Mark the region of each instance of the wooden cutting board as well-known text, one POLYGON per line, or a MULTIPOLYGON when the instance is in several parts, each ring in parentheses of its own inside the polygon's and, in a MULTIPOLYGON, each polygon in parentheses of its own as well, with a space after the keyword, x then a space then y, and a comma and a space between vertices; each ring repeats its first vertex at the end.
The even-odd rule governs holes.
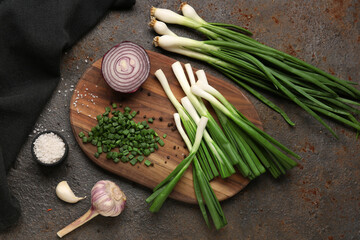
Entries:
MULTIPOLYGON (((115 174, 152 189, 168 175, 188 153, 178 132, 170 126, 173 122, 173 114, 175 110, 153 73, 161 68, 167 77, 171 88, 178 100, 185 96, 171 69, 171 65, 175 60, 155 52, 147 51, 151 61, 151 70, 148 78, 139 91, 125 96, 114 91, 106 84, 101 73, 101 59, 97 60, 81 77, 74 91, 70 105, 70 121, 74 135, 81 148, 88 157, 99 166, 115 174), (89 143, 83 144, 81 138, 77 135, 82 131, 90 131, 97 123, 96 116, 105 112, 105 107, 114 102, 122 105, 122 111, 125 106, 129 106, 132 110, 141 111, 134 119, 137 123, 151 117, 155 117, 153 124, 148 124, 161 136, 166 133, 165 147, 161 147, 147 158, 155 164, 147 168, 143 162, 132 166, 129 162, 125 163, 121 162, 115 163, 111 160, 107 160, 104 153, 99 158, 95 158, 96 147, 89 143), (162 116, 162 121, 158 120, 162 116)), ((236 86, 207 74, 209 83, 221 92, 229 101, 255 124, 261 128, 262 126, 255 108, 236 86)), ((250 182, 238 173, 225 180, 217 178, 210 183, 219 200, 224 200, 236 194, 250 182)), ((188 203, 196 203, 195 194, 193 188, 192 171, 190 167, 178 183, 170 197, 188 203)))

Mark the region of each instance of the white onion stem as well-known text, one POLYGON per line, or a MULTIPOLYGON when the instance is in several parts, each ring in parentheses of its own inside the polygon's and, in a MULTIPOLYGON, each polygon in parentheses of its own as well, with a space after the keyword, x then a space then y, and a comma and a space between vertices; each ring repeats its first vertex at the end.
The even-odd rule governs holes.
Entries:
POLYGON ((232 113, 221 103, 213 96, 212 95, 205 91, 196 83, 195 85, 191 87, 191 89, 192 93, 200 97, 205 99, 211 103, 214 106, 220 110, 226 115, 232 115, 232 113))
POLYGON ((204 70, 198 70, 197 72, 196 70, 196 75, 198 79, 198 81, 204 82, 204 83, 208 84, 208 81, 204 70))
POLYGON ((188 97, 189 99, 201 116, 208 116, 208 112, 206 108, 201 99, 197 98, 191 91, 191 89, 186 77, 185 73, 180 63, 181 62, 174 62, 176 63, 172 64, 172 69, 175 75, 183 90, 188 97))
POLYGON ((184 47, 195 48, 204 49, 208 50, 219 51, 219 47, 207 44, 201 41, 199 41, 192 39, 184 37, 175 36, 167 35, 162 35, 164 36, 160 36, 158 41, 160 46, 164 48, 175 47, 184 47))
POLYGON ((175 33, 170 30, 164 22, 156 20, 156 18, 152 17, 151 18, 151 22, 150 20, 149 26, 153 28, 155 32, 161 35, 163 35, 178 36, 175 33))
POLYGON ((176 110, 185 121, 188 120, 189 120, 189 118, 185 111, 183 107, 178 101, 171 90, 167 79, 165 75, 161 69, 158 69, 155 73, 155 75, 159 81, 163 88, 167 96, 175 108, 176 110))
POLYGON ((168 9, 159 8, 151 7, 150 11, 150 15, 166 23, 175 24, 181 25, 193 28, 196 28, 201 27, 202 24, 200 24, 195 21, 191 19, 174 12, 168 9))
POLYGON ((188 63, 187 63, 183 66, 185 66, 185 69, 187 73, 190 83, 191 86, 195 84, 196 82, 195 78, 191 65, 188 63))
POLYGON ((208 121, 208 118, 204 117, 201 117, 200 121, 197 125, 197 127, 195 139, 193 146, 193 149, 196 149, 196 152, 199 147, 202 139, 205 128, 208 121))
POLYGON ((212 95, 218 99, 231 113, 236 115, 237 113, 233 108, 231 103, 216 89, 203 80, 201 81, 199 81, 195 84, 208 93, 212 95))
POLYGON ((203 24, 207 24, 207 22, 200 17, 195 10, 195 9, 185 2, 181 4, 180 8, 184 16, 193 20, 199 23, 203 24))
POLYGON ((178 113, 174 113, 174 118, 175 124, 177 128, 177 129, 185 143, 189 151, 191 151, 192 147, 191 141, 190 140, 184 130, 181 123, 180 115, 178 113))
POLYGON ((167 96, 172 103, 178 111, 179 113, 179 110, 181 107, 180 103, 179 103, 171 90, 167 79, 165 75, 161 69, 158 69, 155 73, 155 75, 159 81, 163 88, 167 96))
POLYGON ((196 124, 198 124, 200 120, 200 118, 196 110, 192 104, 191 103, 188 97, 184 97, 181 99, 181 103, 186 110, 189 114, 196 124))

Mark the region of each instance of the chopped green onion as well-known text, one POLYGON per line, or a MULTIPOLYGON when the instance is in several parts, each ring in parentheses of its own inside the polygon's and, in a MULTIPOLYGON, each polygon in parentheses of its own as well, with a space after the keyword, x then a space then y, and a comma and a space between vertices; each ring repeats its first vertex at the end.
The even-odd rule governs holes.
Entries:
POLYGON ((144 164, 148 167, 153 164, 152 163, 152 162, 147 159, 148 160, 145 160, 144 164))
POLYGON ((121 161, 124 162, 128 162, 129 161, 128 157, 124 155, 124 156, 121 157, 121 161))
POLYGON ((135 158, 133 158, 130 162, 133 166, 139 161, 135 158))
POLYGON ((145 156, 149 156, 151 152, 150 151, 149 149, 145 149, 143 153, 145 156))
POLYGON ((160 140, 158 142, 161 147, 163 147, 165 144, 162 139, 158 139, 160 140))
MULTIPOLYGON (((155 137, 157 140, 158 135, 154 130, 149 128, 146 121, 137 123, 132 120, 127 120, 137 114, 137 110, 132 112, 129 107, 125 107, 124 112, 116 111, 112 111, 113 116, 109 116, 111 107, 105 107, 105 116, 101 115, 97 116, 98 123, 96 126, 92 127, 90 132, 88 132, 89 137, 86 136, 84 132, 79 132, 79 138, 81 135, 83 143, 91 142, 91 144, 97 147, 97 151, 96 156, 99 157, 101 153, 106 153, 106 158, 126 162, 133 159, 138 155, 144 155, 148 156, 158 148, 155 142, 155 137), (111 151, 116 148, 119 148, 119 152, 111 151), (121 159, 117 160, 116 159, 121 157, 121 159)), ((113 107, 116 106, 112 104, 113 107)))

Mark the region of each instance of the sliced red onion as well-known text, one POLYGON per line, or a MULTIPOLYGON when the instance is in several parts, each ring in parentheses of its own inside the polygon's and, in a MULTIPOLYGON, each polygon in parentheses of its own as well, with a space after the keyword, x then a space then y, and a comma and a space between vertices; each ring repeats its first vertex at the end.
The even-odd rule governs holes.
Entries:
POLYGON ((132 42, 128 41, 124 41, 117 45, 112 48, 104 55, 101 68, 103 76, 105 80, 111 88, 117 91, 124 93, 128 93, 135 92, 142 84, 148 77, 150 70, 150 60, 148 55, 144 49, 140 46, 132 42))

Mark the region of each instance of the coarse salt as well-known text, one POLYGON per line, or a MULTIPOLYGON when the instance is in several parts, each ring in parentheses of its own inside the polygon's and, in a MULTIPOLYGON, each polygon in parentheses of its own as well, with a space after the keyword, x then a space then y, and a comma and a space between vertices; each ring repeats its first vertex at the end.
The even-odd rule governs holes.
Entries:
POLYGON ((36 156, 40 161, 46 164, 50 164, 54 163, 58 161, 64 156, 65 152, 65 145, 64 141, 56 134, 51 132, 49 133, 45 133, 40 135, 35 141, 33 145, 33 149, 36 156))

